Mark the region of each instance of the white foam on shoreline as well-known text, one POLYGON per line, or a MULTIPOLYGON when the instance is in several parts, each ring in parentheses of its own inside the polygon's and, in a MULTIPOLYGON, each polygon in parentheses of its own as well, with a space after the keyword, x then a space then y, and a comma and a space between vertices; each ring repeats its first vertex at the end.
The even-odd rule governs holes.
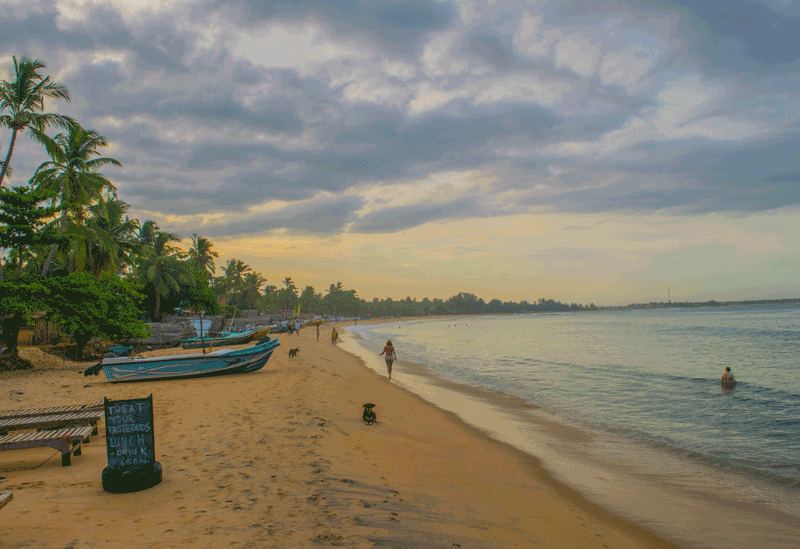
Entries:
MULTIPOLYGON (((409 373, 400 360, 394 365, 392 382, 418 395, 439 408, 452 412, 467 423, 478 428, 494 438, 540 459, 543 465, 557 480, 581 493, 586 499, 658 534, 688 547, 706 547, 718 549, 737 549, 743 547, 800 547, 800 494, 759 483, 742 475, 718 471, 707 466, 595 430, 590 431, 563 421, 541 410, 514 406, 494 398, 482 398, 459 391, 447 383, 430 377, 409 373), (770 494, 770 501, 764 501, 764 494, 770 494)), ((351 332, 366 332, 370 327, 349 327, 339 345, 346 351, 361 358, 368 368, 383 376, 387 375, 384 360, 359 343, 351 332)))

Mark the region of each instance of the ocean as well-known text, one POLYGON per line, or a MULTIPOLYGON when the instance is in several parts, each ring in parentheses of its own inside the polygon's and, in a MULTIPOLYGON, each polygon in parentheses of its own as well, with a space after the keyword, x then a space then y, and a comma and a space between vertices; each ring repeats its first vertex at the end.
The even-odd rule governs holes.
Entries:
POLYGON ((544 467, 559 481, 581 492, 586 499, 688 547, 800 547, 800 307, 793 305, 740 306, 546 314, 405 321, 347 328, 354 335, 345 347, 363 358, 366 364, 385 376, 386 367, 378 354, 389 338, 399 353, 392 381, 454 413, 492 436, 540 458, 544 467), (733 390, 720 387, 719 378, 729 366, 739 382, 733 390))

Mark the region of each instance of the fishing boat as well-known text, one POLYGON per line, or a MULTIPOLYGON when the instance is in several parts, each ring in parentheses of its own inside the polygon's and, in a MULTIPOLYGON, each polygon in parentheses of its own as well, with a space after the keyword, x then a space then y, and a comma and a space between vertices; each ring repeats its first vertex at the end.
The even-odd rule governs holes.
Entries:
POLYGON ((84 375, 98 375, 101 369, 105 373, 106 379, 111 382, 125 382, 183 378, 202 377, 253 372, 262 369, 279 343, 276 338, 254 346, 242 349, 219 349, 212 352, 146 358, 134 357, 104 358, 102 362, 85 370, 84 375))
POLYGON ((243 332, 226 332, 215 337, 207 337, 203 338, 199 337, 184 339, 180 341, 182 349, 191 349, 200 348, 206 346, 212 346, 214 347, 228 345, 237 345, 246 343, 257 337, 263 331, 260 329, 256 329, 243 332))

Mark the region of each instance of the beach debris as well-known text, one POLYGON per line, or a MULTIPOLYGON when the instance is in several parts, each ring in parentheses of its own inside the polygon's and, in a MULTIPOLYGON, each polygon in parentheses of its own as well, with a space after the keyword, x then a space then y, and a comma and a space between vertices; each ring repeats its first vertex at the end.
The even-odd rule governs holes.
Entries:
POLYGON ((365 424, 369 425, 374 423, 378 420, 376 414, 373 409, 376 405, 372 403, 366 403, 362 405, 364 409, 362 416, 363 421, 364 420, 365 424))

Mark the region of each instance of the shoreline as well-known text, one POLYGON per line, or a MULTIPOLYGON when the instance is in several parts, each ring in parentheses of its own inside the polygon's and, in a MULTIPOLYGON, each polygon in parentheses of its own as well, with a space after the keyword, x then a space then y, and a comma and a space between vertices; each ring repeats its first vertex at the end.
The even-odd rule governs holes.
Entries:
POLYGON ((527 547, 539 544, 555 547, 678 547, 672 543, 591 503, 550 476, 533 457, 491 437, 371 371, 359 358, 330 344, 330 327, 340 323, 324 325, 319 343, 313 329, 303 329, 299 335, 279 335, 280 346, 262 371, 250 374, 129 384, 108 384, 102 378, 78 375, 85 365, 45 356, 36 349, 27 349, 37 367, 32 371, 1 373, 3 409, 82 403, 103 398, 133 398, 154 394, 156 457, 164 468, 164 481, 152 489, 130 494, 106 494, 100 486, 100 472, 106 465, 103 429, 65 469, 45 449, 0 451, 0 491, 14 491, 14 499, 2 512, 4 545, 54 548, 127 547, 132 539, 137 547, 372 547, 379 546, 440 547, 527 547), (360 417, 363 402, 377 403, 378 424, 365 426, 360 417), (289 348, 301 348, 297 360, 288 359, 289 348))
MULTIPOLYGON (((610 524, 627 531, 644 540, 655 542, 657 547, 686 547, 678 542, 656 533, 647 527, 620 516, 600 505, 589 501, 581 492, 555 477, 544 465, 542 459, 533 453, 519 448, 510 442, 501 440, 493 433, 464 419, 457 412, 441 407, 403 385, 394 385, 411 397, 443 413, 453 422, 470 432, 471 436, 477 437, 515 456, 522 463, 531 469, 529 475, 548 484, 553 490, 582 510, 606 521, 610 524)), ((495 391, 436 379, 434 383, 438 388, 458 392, 479 400, 486 400, 489 395, 492 400, 503 400, 532 409, 539 409, 536 405, 528 404, 516 397, 495 391)), ((352 355, 377 376, 381 377, 380 373, 365 364, 361 356, 354 354, 352 355)), ((466 314, 465 316, 449 316, 443 318, 473 318, 466 314)), ((418 370, 425 367, 413 362, 412 368, 418 370)), ((427 317, 409 317, 408 320, 425 320, 427 317)), ((347 338, 358 334, 346 331, 347 338)), ((389 323, 375 321, 375 325, 389 323)), ((403 360, 404 365, 411 361, 403 360)))
MULTIPOLYGON (((535 457, 553 481, 571 490, 591 504, 662 537, 687 546, 730 548, 739 547, 743 540, 765 547, 792 547, 800 541, 800 520, 795 512, 781 510, 798 498, 785 487, 765 484, 762 480, 737 473, 733 474, 656 448, 637 445, 613 435, 554 416, 534 403, 491 389, 461 384, 438 378, 426 365, 404 360, 393 381, 437 407, 451 411, 458 420, 472 425, 485 435, 535 457), (775 501, 754 499, 753 491, 759 486, 774 495, 775 501), (709 479, 712 474, 712 485, 702 484, 709 479)), ((358 347, 367 354, 377 354, 362 343, 364 337, 356 331, 358 347)), ((384 370, 382 362, 375 360, 369 367, 380 374, 384 370)))

